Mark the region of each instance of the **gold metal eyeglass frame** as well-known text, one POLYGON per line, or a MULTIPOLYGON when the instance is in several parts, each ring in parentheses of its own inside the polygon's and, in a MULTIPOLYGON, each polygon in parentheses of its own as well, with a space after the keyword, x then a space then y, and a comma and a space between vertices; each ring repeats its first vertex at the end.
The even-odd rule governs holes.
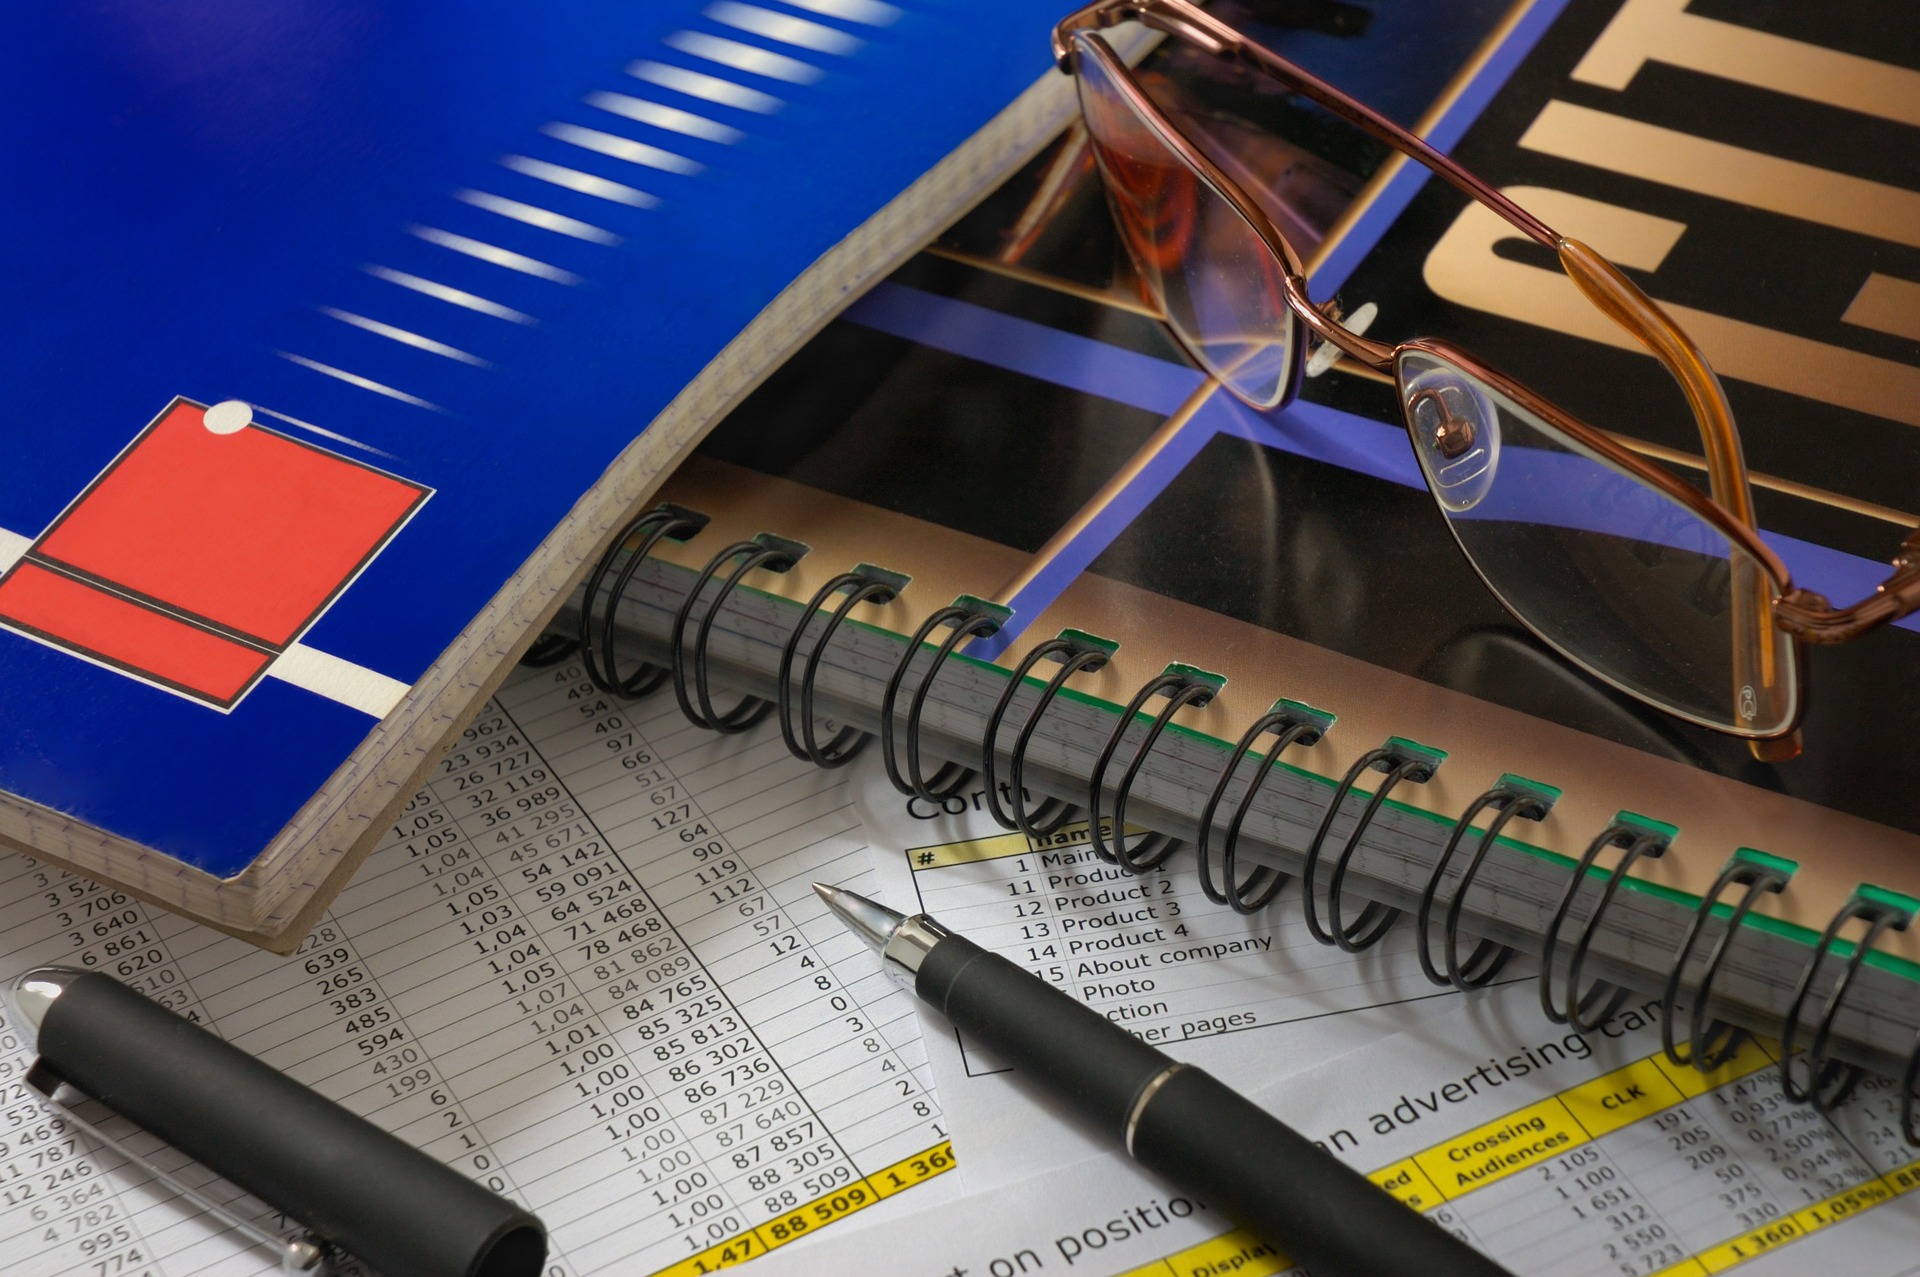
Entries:
MULTIPOLYGON (((1403 352, 1428 351, 1482 379, 1608 463, 1688 509, 1736 546, 1765 578, 1735 572, 1733 652, 1735 686, 1758 679, 1769 688, 1786 675, 1794 698, 1784 726, 1750 732, 1655 706, 1712 729, 1748 739, 1757 758, 1777 761, 1799 753, 1798 725, 1805 706, 1804 643, 1839 644, 1920 609, 1920 527, 1909 533, 1892 560, 1894 571, 1870 596, 1838 609, 1817 593, 1794 586, 1783 562, 1759 537, 1738 428, 1718 379, 1694 341, 1618 268, 1590 247, 1556 232, 1502 193, 1412 133, 1185 0, 1097 0, 1060 21, 1051 39, 1059 69, 1073 75, 1079 53, 1074 38, 1132 21, 1268 75, 1415 161, 1555 253, 1564 271, 1591 302, 1646 348, 1678 382, 1701 434, 1710 495, 1701 492, 1459 348, 1438 339, 1418 338, 1392 346, 1355 334, 1309 297, 1301 259, 1259 204, 1161 110, 1104 40, 1085 41, 1114 85, 1181 159, 1233 205, 1281 265, 1286 305, 1311 333, 1360 363, 1391 376, 1403 352), (1793 670, 1776 670, 1775 628, 1788 636, 1793 670)), ((1280 404, 1290 401, 1299 387, 1302 343, 1296 342, 1280 404)), ((1567 658, 1639 700, 1648 698, 1569 652, 1567 658)))

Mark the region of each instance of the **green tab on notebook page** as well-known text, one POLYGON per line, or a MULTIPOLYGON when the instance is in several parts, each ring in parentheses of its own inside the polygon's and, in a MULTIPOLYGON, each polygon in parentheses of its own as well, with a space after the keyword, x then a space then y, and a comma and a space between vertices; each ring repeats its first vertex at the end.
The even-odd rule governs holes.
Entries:
POLYGON ((1385 770, 1404 762, 1412 762, 1417 764, 1405 773, 1405 779, 1417 783, 1424 783, 1433 777, 1447 757, 1447 751, 1419 743, 1405 738, 1395 736, 1388 738, 1383 747, 1388 756, 1380 761, 1388 765, 1381 769, 1385 770))
POLYGON ((1013 609, 1004 605, 986 600, 969 594, 963 594, 956 597, 952 606, 958 609, 964 609, 967 613, 992 621, 997 629, 1004 627, 1014 614, 1013 609))
POLYGON ((1120 649, 1120 644, 1116 641, 1104 638, 1080 630, 1068 628, 1061 631, 1058 637, 1062 641, 1070 644, 1074 652, 1095 650, 1105 653, 1109 658, 1120 649))
POLYGON ((1613 823, 1621 832, 1664 844, 1670 844, 1678 837, 1679 826, 1621 809, 1615 816, 1613 823))
POLYGON ((1496 783, 1495 788, 1526 796, 1534 799, 1544 807, 1550 808, 1564 792, 1561 788, 1512 773, 1503 773, 1496 783))
POLYGON ((1560 788, 1511 773, 1503 773, 1493 787, 1495 791, 1511 795, 1510 805, 1519 818, 1537 821, 1543 819, 1551 810, 1564 791, 1560 788))
POLYGON ((1282 715, 1286 724, 1307 726, 1310 730, 1299 737, 1299 742, 1304 745, 1314 745, 1328 733, 1337 720, 1337 715, 1300 702, 1283 698, 1275 702, 1268 711, 1269 715, 1282 715))
POLYGON ((782 573, 786 572, 811 551, 811 545, 772 533, 762 532, 754 535, 752 541, 758 546, 779 552, 786 557, 786 561, 773 560, 761 565, 771 571, 782 573))
POLYGON ((1178 677, 1190 683, 1204 685, 1210 689, 1212 695, 1217 695, 1226 685, 1228 680, 1224 676, 1207 671, 1196 666, 1179 663, 1169 663, 1163 672, 1162 677, 1178 677))
MULTIPOLYGON (((854 574, 886 587, 896 598, 907 586, 912 579, 909 575, 861 562, 854 570, 854 574)), ((889 598, 877 597, 874 602, 887 602, 889 598)))
POLYGON ((1747 864, 1789 880, 1798 870, 1798 862, 1790 859, 1748 847, 1740 847, 1729 858, 1727 868, 1731 869, 1736 864, 1747 864))
POLYGON ((1860 901, 1878 906, 1904 920, 1900 925, 1908 924, 1920 910, 1920 899, 1870 884, 1862 883, 1857 888, 1855 893, 1860 901))

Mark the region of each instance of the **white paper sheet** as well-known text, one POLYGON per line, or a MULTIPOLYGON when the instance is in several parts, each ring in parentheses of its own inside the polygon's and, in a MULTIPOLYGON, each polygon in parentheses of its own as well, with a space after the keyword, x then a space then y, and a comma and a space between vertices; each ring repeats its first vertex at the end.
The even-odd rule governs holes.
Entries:
MULTIPOLYGON (((1177 1058, 1201 1065, 1246 1092, 1407 1027, 1447 1007, 1460 995, 1435 987, 1420 971, 1404 923, 1378 947, 1354 956, 1313 940, 1301 915, 1296 882, 1267 911, 1245 917, 1204 897, 1191 849, 1178 853, 1166 867, 1138 877, 1098 859, 1079 824, 1064 828, 1054 845, 1039 849, 993 822, 981 792, 957 796, 943 813, 893 791, 876 760, 862 760, 856 792, 886 904, 906 912, 924 912, 1081 999, 1177 1058)), ((1002 1066, 927 1011, 927 1052, 970 1190, 994 1187, 1104 1151, 1102 1139, 1064 1124, 1002 1066)))
MULTIPOLYGON (((1710 1078, 1657 1059, 1658 1033, 1646 1002, 1636 1002, 1599 1033, 1584 1037, 1544 1022, 1529 987, 1475 997, 1409 1031, 1272 1086, 1254 1097, 1265 1107, 1525 1277, 1699 1277, 1732 1270, 1740 1277, 1902 1277, 1919 1271, 1914 1246, 1920 1223, 1920 1159, 1898 1136, 1894 1086, 1877 1080, 1832 1123, 1781 1098, 1771 1057, 1755 1046, 1710 1078)), ((756 1277, 833 1273, 840 1277, 1264 1277, 1304 1273, 1270 1248, 1192 1206, 1180 1190, 1108 1155, 892 1220, 849 1241, 824 1240, 811 1252, 768 1258, 756 1277)), ((1418 1255, 1396 1271, 1421 1273, 1418 1255)))
MULTIPOLYGON (((283 959, 10 853, 0 866, 0 979, 48 962, 91 967, 116 976, 535 1211, 553 1231, 548 1277, 688 1271, 761 1250, 844 1219, 866 1219, 956 1190, 911 1004, 809 890, 816 877, 874 892, 869 854, 840 777, 789 757, 771 723, 739 738, 690 728, 668 696, 626 705, 595 692, 572 665, 518 674, 484 712, 297 955, 283 959)), ((14 1025, 0 1025, 0 1270, 9 1276, 174 1277, 278 1272, 264 1257, 43 1110, 18 1081, 29 1060, 14 1025)), ((167 1170, 183 1160, 167 1149, 156 1155, 167 1170)))

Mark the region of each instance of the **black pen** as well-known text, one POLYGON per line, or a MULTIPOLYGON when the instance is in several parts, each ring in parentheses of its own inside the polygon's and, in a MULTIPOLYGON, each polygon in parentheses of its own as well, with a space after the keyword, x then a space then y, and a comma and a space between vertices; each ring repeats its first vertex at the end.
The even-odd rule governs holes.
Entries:
POLYGON ((546 1230, 530 1213, 190 1022, 98 972, 49 967, 23 974, 7 991, 8 1002, 38 1055, 25 1080, 56 1110, 256 1241, 275 1249, 286 1272, 313 1271, 324 1262, 329 1245, 351 1253, 391 1277, 535 1277, 546 1260, 546 1230), (274 1237, 172 1177, 53 1098, 62 1086, 102 1103, 305 1226, 311 1234, 290 1240, 274 1237))
POLYGON ((1173 1060, 1029 972, 949 931, 924 914, 907 917, 859 895, 816 883, 814 889, 841 920, 880 954, 887 971, 965 1031, 1093 1125, 1120 1138, 1131 1157, 1193 1193, 1321 1277, 1512 1277, 1507 1270, 1410 1208, 1204 1071, 1173 1060))

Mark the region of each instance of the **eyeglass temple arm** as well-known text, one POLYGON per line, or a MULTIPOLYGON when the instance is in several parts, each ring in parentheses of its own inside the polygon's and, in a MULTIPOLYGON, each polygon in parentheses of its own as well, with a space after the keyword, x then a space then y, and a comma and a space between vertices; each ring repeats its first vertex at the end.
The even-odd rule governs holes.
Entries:
POLYGON ((1104 29, 1130 20, 1192 43, 1216 56, 1254 66, 1356 125, 1375 139, 1418 160, 1462 192, 1488 205, 1528 236, 1547 247, 1558 247, 1560 236, 1541 221, 1408 130, 1184 0, 1115 0, 1107 4, 1091 6, 1061 22, 1053 34, 1053 52, 1062 70, 1071 70, 1072 54, 1071 36, 1077 31, 1104 29))
POLYGON ((1711 493, 1716 502, 1750 528, 1757 526, 1743 453, 1732 411, 1717 377, 1694 341, 1611 262, 1581 242, 1563 237, 1556 246, 1563 270, 1594 305, 1648 349, 1667 368, 1681 388, 1701 434, 1711 493))
MULTIPOLYGON (((1731 409, 1716 375, 1693 340, 1611 262, 1579 241, 1562 238, 1557 248, 1562 268, 1594 305, 1648 348, 1679 383, 1701 434, 1710 490, 1715 502, 1745 527, 1757 531, 1757 522, 1742 449, 1731 409)), ((1735 554, 1730 588, 1731 690, 1736 703, 1759 688, 1771 696, 1787 678, 1776 636, 1775 592, 1791 588, 1782 571, 1776 583, 1769 582, 1759 560, 1735 554)), ((1757 759, 1779 761, 1799 754, 1798 733, 1771 743, 1752 742, 1757 759)))
MULTIPOLYGON (((1062 70, 1071 70, 1074 32, 1101 29, 1132 20, 1193 43, 1219 57, 1249 63, 1352 122, 1373 137, 1419 161, 1463 193, 1489 207, 1530 238, 1556 251, 1563 269, 1589 300, 1650 350, 1679 382, 1701 433, 1711 492, 1716 501, 1750 529, 1757 526, 1742 450, 1732 412, 1717 378, 1693 340, 1612 263, 1580 242, 1562 236, 1415 135, 1183 0, 1106 0, 1075 13, 1055 28, 1054 54, 1062 70)), ((1813 591, 1788 588, 1770 609, 1778 627, 1813 643, 1836 643, 1920 610, 1920 528, 1913 530, 1894 559, 1895 573, 1864 600, 1838 610, 1813 591)), ((1764 588, 1756 582, 1754 591, 1736 590, 1735 647, 1740 674, 1774 671, 1764 588)))
MULTIPOLYGON (((1757 527, 1743 456, 1732 414, 1716 376, 1689 337, 1609 261, 1577 241, 1563 238, 1558 250, 1563 269, 1597 307, 1641 341, 1666 365, 1680 383, 1702 433, 1711 491, 1715 500, 1749 527, 1757 527)), ((1808 643, 1836 644, 1920 610, 1920 527, 1909 533, 1892 559, 1895 572, 1868 596, 1844 608, 1834 608, 1818 592, 1789 588, 1771 607, 1773 622, 1808 643)), ((1736 621, 1736 646, 1742 663, 1765 659, 1765 640, 1747 645, 1747 625, 1736 621)))
POLYGON ((1489 207, 1534 240, 1557 251, 1563 269, 1593 303, 1658 357, 1680 384, 1702 434, 1712 496, 1750 528, 1756 524, 1743 456, 1731 409, 1714 373, 1693 341, 1625 275, 1595 251, 1560 234, 1418 136, 1182 0, 1147 0, 1139 6, 1141 20, 1215 48, 1222 55, 1251 63, 1362 128, 1373 137, 1419 161, 1463 193, 1489 207))
MULTIPOLYGON (((1589 299, 1658 358, 1680 384, 1701 434, 1712 496, 1749 527, 1757 526, 1741 446, 1731 409, 1715 374, 1692 339, 1611 262, 1581 242, 1562 236, 1493 187, 1409 131, 1254 42, 1247 41, 1203 13, 1209 35, 1236 42, 1231 54, 1249 61, 1360 126, 1371 135, 1416 159, 1456 188, 1495 211, 1529 237, 1556 251, 1563 269, 1589 299)), ((1179 4, 1182 18, 1188 6, 1179 4)))
MULTIPOLYGON (((1531 238, 1557 251, 1562 268, 1593 304, 1644 345, 1665 365, 1683 390, 1702 438, 1713 499, 1750 528, 1758 528, 1741 442, 1730 405, 1715 373, 1692 338, 1618 268, 1587 245, 1558 233, 1416 135, 1181 0, 1143 0, 1138 16, 1149 25, 1199 42, 1221 56, 1249 62, 1356 124, 1370 135, 1416 159, 1465 194, 1485 204, 1531 238)), ((1809 642, 1828 644, 1844 641, 1920 610, 1920 527, 1907 537, 1892 561, 1896 571, 1870 595, 1845 608, 1834 609, 1816 592, 1795 588, 1778 601, 1773 611, 1781 627, 1809 642)), ((1758 665, 1770 664, 1764 638, 1742 656, 1758 665)))
POLYGON ((1755 516, 1732 412, 1713 372, 1692 340, 1623 274, 1593 250, 1565 237, 1410 131, 1184 0, 1111 0, 1074 13, 1054 30, 1053 49, 1063 69, 1071 66, 1073 33, 1101 29, 1131 20, 1195 44, 1216 56, 1252 65, 1346 119, 1380 141, 1418 161, 1460 191, 1493 210, 1527 236, 1559 254, 1562 267, 1591 300, 1660 359, 1682 387, 1702 435, 1712 496, 1751 528, 1755 516))

